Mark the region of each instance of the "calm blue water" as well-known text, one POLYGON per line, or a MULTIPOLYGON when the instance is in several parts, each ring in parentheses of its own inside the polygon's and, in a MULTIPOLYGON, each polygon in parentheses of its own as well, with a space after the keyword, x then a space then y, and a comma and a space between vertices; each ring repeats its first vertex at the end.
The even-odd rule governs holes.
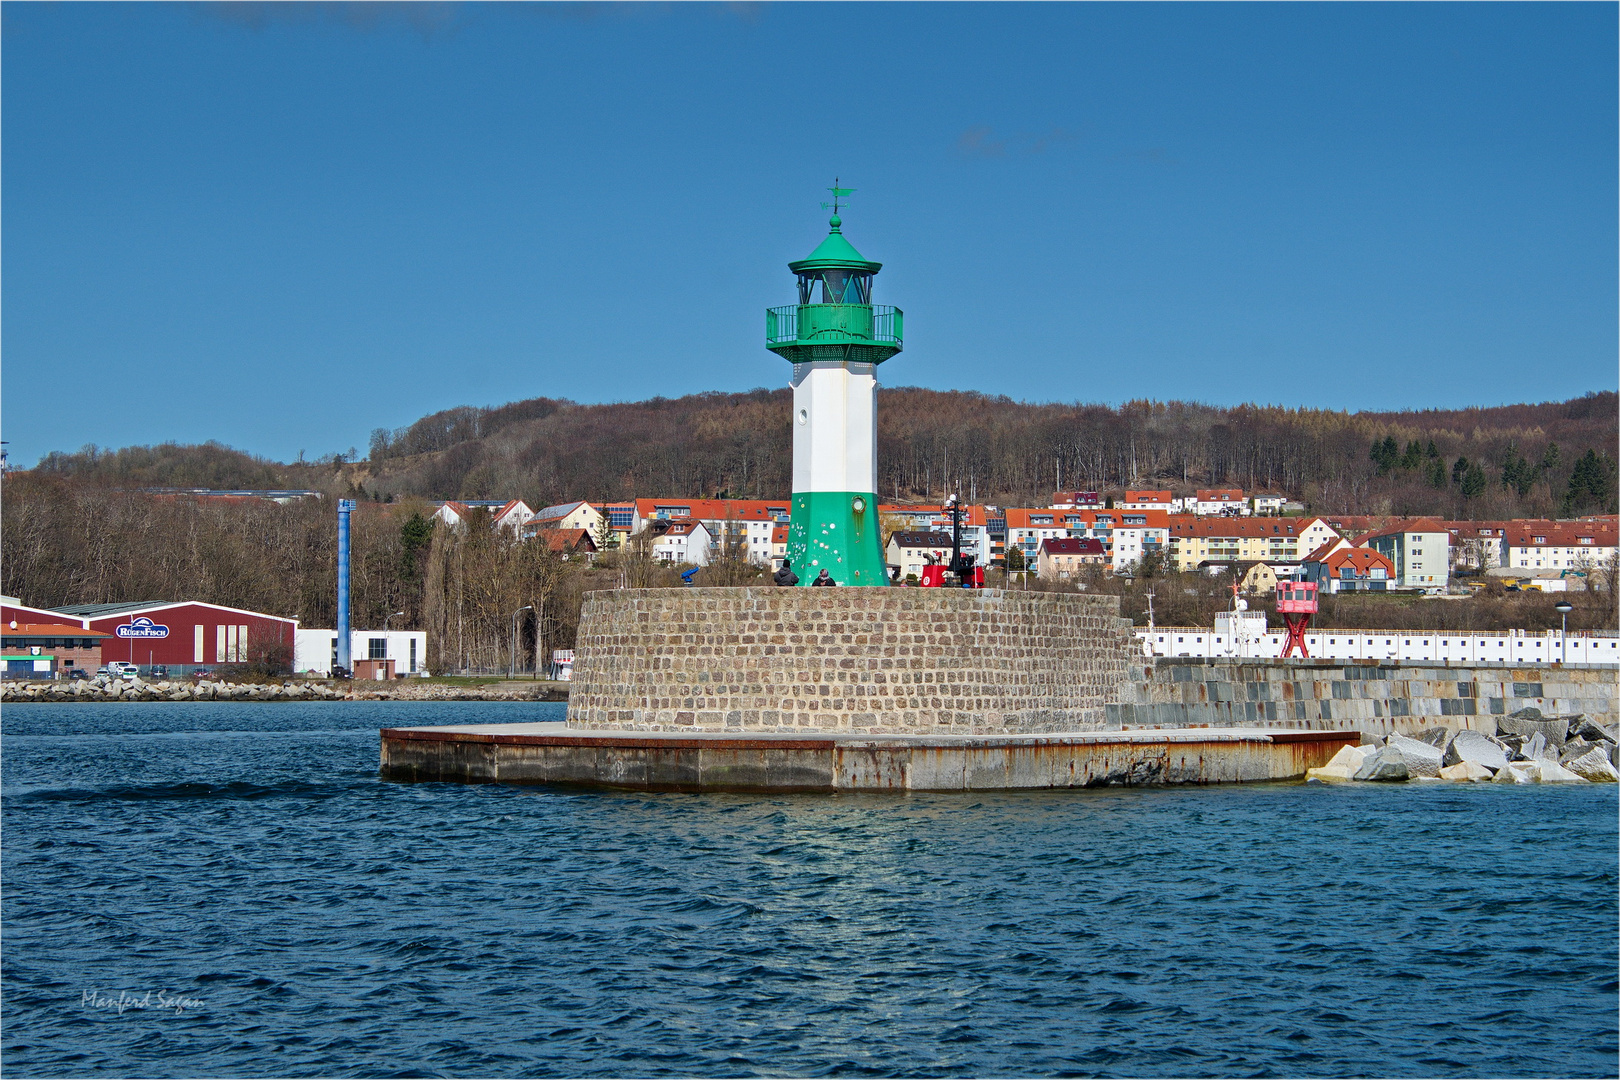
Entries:
POLYGON ((889 798, 662 795, 382 783, 375 776, 380 725, 555 718, 557 704, 366 704, 8 705, 3 714, 3 1067, 10 1076, 459 1075, 1150 1075, 1615 1076, 1617 1069, 1617 799, 1615 787, 1272 786, 889 798))

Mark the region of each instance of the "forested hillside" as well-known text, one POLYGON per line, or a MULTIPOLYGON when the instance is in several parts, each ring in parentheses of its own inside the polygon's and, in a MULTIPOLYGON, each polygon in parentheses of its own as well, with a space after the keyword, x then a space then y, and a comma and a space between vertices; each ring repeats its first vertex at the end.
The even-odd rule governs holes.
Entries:
MULTIPOLYGON (((880 495, 899 500, 934 498, 956 488, 977 502, 1044 505, 1053 490, 1232 485, 1284 491, 1319 512, 1504 518, 1614 509, 1618 395, 1606 390, 1563 402, 1467 409, 1353 413, 1255 406, 1224 408, 1181 402, 1132 402, 1125 405, 1031 404, 973 393, 894 388, 879 390, 880 495)), ((376 430, 364 461, 333 455, 312 463, 275 464, 221 447, 141 447, 52 454, 35 471, 110 486, 309 487, 382 499, 523 498, 535 507, 574 498, 615 499, 653 495, 781 496, 791 488, 790 391, 762 390, 599 405, 540 398, 492 408, 459 407, 429 416, 396 431, 376 430)))

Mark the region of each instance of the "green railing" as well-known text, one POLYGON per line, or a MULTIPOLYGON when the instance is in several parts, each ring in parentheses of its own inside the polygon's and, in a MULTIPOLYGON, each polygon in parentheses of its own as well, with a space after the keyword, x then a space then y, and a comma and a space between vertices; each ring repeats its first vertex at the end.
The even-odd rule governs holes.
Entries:
POLYGON ((872 343, 900 346, 903 342, 903 311, 890 305, 819 305, 792 305, 768 309, 766 313, 767 346, 801 343, 872 343))

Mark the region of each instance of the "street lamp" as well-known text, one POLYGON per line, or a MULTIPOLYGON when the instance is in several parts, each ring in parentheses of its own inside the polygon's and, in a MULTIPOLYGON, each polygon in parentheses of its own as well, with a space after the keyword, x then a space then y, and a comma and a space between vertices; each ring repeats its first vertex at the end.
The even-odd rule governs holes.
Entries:
POLYGON ((509 657, 509 679, 515 675, 516 654, 517 648, 516 625, 517 617, 524 611, 533 611, 532 605, 525 605, 513 613, 511 619, 511 651, 509 657))
POLYGON ((1559 612, 1561 616, 1561 663, 1567 663, 1567 616, 1573 609, 1573 605, 1566 600, 1560 600, 1555 606, 1555 610, 1559 612))

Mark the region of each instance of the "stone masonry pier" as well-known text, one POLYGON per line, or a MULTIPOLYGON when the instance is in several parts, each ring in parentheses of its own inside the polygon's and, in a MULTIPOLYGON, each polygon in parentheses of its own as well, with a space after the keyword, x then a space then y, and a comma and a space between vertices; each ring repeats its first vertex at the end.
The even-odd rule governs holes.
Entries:
POLYGON ((567 724, 574 729, 731 733, 820 732, 852 734, 1007 735, 1099 730, 1127 683, 1141 680, 1143 659, 1112 597, 997 590, 875 588, 710 588, 603 591, 587 594, 581 615, 567 724))

